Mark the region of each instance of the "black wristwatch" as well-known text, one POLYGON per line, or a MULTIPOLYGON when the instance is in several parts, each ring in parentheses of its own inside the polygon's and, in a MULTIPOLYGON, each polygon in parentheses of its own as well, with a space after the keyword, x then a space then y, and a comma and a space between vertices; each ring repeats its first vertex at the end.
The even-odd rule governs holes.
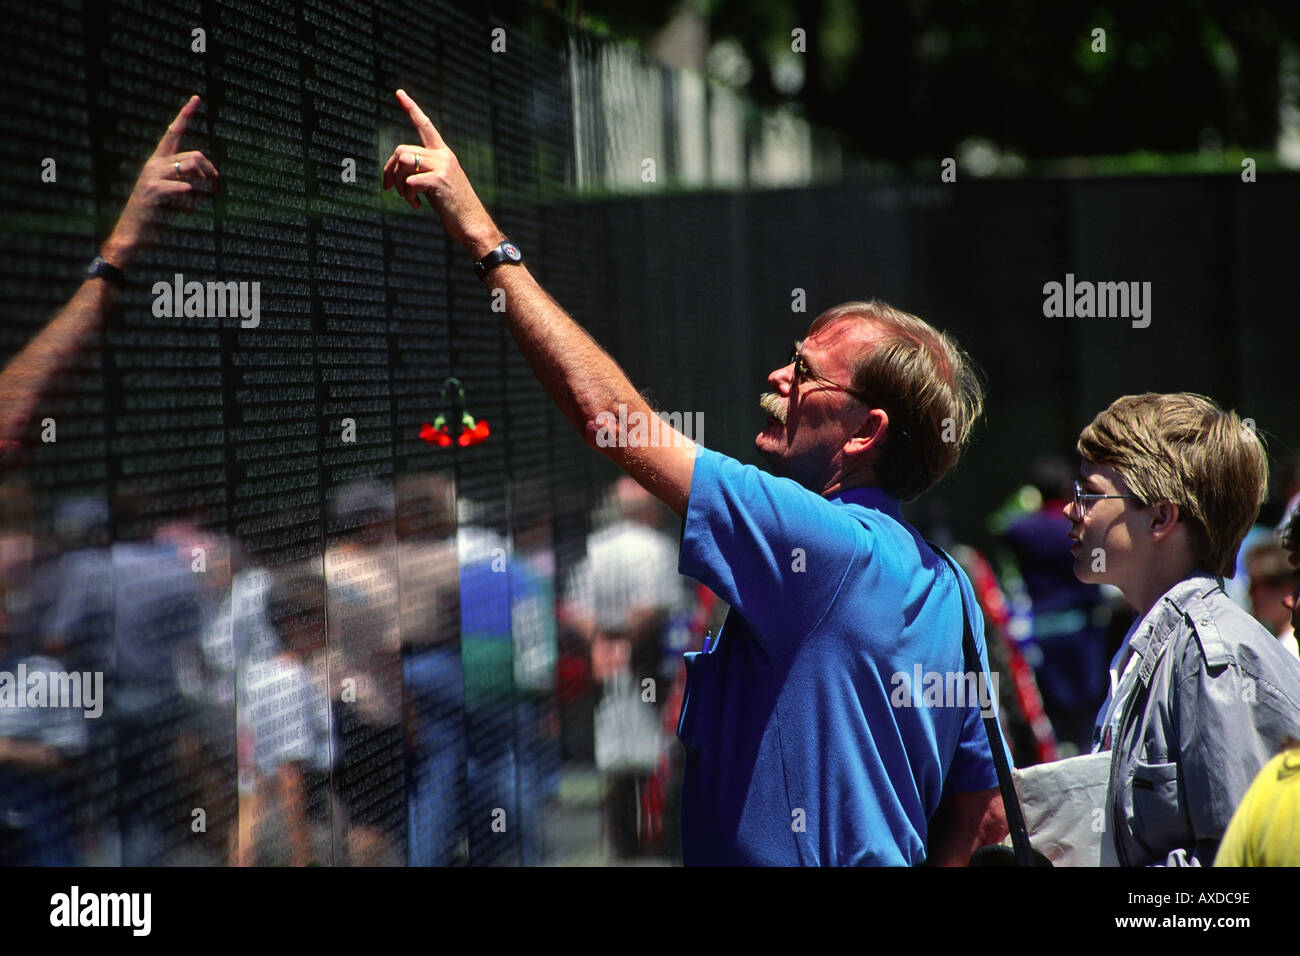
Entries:
POLYGON ((85 272, 88 279, 102 278, 120 290, 124 289, 126 285, 126 277, 123 272, 100 256, 96 256, 85 272))
POLYGON ((490 271, 501 264, 521 264, 523 260, 522 253, 514 243, 506 239, 495 248, 474 264, 476 274, 480 280, 484 280, 490 271))

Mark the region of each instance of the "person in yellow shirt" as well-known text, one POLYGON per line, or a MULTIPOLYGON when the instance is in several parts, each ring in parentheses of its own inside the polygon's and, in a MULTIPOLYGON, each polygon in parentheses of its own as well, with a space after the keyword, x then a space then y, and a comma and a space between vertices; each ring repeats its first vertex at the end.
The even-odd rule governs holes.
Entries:
POLYGON ((1265 765, 1247 791, 1232 818, 1218 850, 1214 863, 1217 867, 1300 866, 1300 741, 1287 740, 1284 750, 1265 765))

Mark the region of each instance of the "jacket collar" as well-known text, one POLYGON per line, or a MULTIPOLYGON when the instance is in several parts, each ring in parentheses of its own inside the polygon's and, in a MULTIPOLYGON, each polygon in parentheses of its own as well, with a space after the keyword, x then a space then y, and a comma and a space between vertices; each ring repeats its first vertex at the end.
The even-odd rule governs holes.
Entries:
POLYGON ((1189 606, 1199 603, 1216 590, 1222 590, 1222 580, 1205 572, 1197 572, 1172 586, 1151 608, 1138 627, 1130 644, 1133 653, 1140 656, 1138 675, 1144 685, 1148 685, 1157 664, 1175 630, 1185 619, 1189 606))

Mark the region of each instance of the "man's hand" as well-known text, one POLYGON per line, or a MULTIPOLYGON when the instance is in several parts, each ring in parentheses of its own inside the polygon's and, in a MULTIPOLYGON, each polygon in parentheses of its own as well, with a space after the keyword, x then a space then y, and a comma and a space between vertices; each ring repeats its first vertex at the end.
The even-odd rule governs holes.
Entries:
POLYGON ((475 258, 480 258, 497 245, 504 237, 497 228, 473 189, 453 152, 449 149, 429 118, 403 90, 398 90, 395 96, 417 130, 422 146, 399 145, 384 166, 383 189, 394 188, 415 210, 420 208, 419 195, 423 193, 440 217, 449 236, 466 247, 475 258))
POLYGON ((125 269, 132 265, 139 252, 154 243, 162 230, 178 212, 191 213, 202 195, 217 190, 219 173, 215 166, 199 151, 179 152, 182 138, 191 119, 198 111, 200 99, 196 94, 185 104, 162 137, 140 174, 119 220, 102 251, 103 258, 119 268, 125 269))
MULTIPOLYGON (((614 441, 603 441, 602 412, 614 417, 623 405, 629 417, 641 414, 647 420, 655 414, 609 355, 538 284, 524 263, 495 268, 489 279, 494 292, 504 296, 506 325, 540 384, 587 443, 609 457, 678 515, 686 513, 696 451, 695 444, 666 425, 659 430, 659 442, 633 441, 624 434, 614 441)), ((457 160, 427 116, 403 90, 397 90, 396 97, 417 130, 422 145, 399 145, 384 166, 384 189, 393 188, 417 210, 422 192, 442 219, 446 232, 479 260, 504 239, 475 193, 457 160)))

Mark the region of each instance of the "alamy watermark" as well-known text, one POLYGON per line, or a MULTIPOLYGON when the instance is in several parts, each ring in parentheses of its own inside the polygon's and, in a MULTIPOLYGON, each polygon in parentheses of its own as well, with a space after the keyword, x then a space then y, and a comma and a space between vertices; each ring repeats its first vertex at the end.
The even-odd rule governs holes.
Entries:
POLYGON ((963 708, 977 703, 983 716, 997 716, 998 696, 998 673, 991 674, 987 683, 978 672, 951 672, 923 671, 922 664, 916 663, 910 676, 907 672, 895 672, 891 677, 892 691, 890 695, 891 706, 898 708, 963 708))
POLYGON ((0 708, 62 708, 83 709, 85 718, 98 719, 103 714, 103 672, 79 672, 28 670, 25 662, 19 662, 16 672, 0 671, 0 708))
POLYGON ((698 458, 703 448, 703 412, 660 412, 648 415, 640 410, 629 413, 626 404, 618 403, 617 414, 607 411, 597 414, 595 421, 597 428, 595 442, 598 447, 686 447, 688 442, 695 442, 694 453, 698 458))
POLYGON ((240 317, 242 328, 256 328, 260 323, 260 282, 256 281, 185 281, 183 273, 176 273, 172 284, 163 279, 155 283, 152 289, 155 298, 152 311, 155 317, 240 317))
POLYGON ((1043 316, 1051 318, 1104 318, 1108 317, 1129 318, 1133 328, 1147 328, 1151 323, 1151 282, 1094 282, 1086 280, 1076 282, 1074 273, 1067 273, 1064 283, 1049 281, 1043 285, 1043 316))
POLYGON ((57 893, 50 897, 50 925, 60 928, 95 927, 116 927, 131 928, 133 936, 150 936, 152 894, 148 892, 112 893, 81 892, 79 885, 72 885, 68 893, 57 893))

